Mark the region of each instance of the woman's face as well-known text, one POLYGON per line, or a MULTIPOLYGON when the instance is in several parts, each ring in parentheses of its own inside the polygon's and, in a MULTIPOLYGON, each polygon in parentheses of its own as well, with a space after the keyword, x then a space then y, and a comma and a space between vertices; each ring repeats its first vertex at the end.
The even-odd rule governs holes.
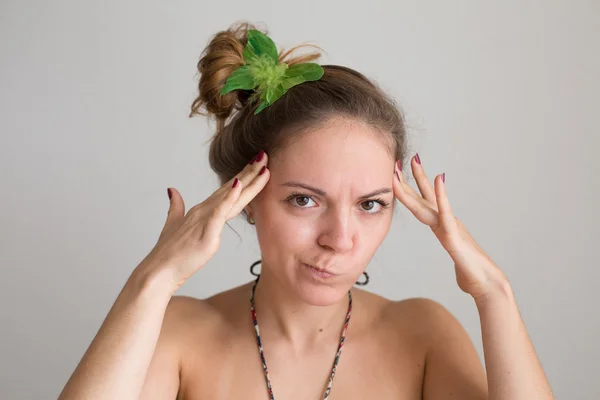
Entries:
POLYGON ((339 301, 361 275, 389 230, 393 214, 394 196, 392 189, 395 161, 383 142, 380 134, 356 121, 336 119, 331 121, 322 128, 304 135, 289 146, 269 157, 270 180, 250 205, 251 214, 255 221, 263 261, 262 268, 287 290, 292 290, 305 301, 314 305, 327 305, 339 301), (326 278, 314 274, 306 264, 327 270, 335 275, 326 278))

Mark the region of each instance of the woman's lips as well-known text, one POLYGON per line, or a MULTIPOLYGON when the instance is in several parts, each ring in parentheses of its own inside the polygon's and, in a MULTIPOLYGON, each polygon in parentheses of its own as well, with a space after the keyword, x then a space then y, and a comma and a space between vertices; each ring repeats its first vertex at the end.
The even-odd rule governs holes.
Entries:
POLYGON ((327 279, 325 278, 330 278, 336 275, 336 274, 315 268, 315 267, 303 263, 304 266, 309 270, 312 275, 318 278, 327 279))

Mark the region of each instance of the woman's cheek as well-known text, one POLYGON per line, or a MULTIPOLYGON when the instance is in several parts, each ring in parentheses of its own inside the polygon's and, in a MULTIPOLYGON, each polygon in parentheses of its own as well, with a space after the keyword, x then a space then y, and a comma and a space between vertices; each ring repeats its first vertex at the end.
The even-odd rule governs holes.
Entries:
POLYGON ((305 243, 309 243, 315 240, 315 225, 310 223, 306 223, 302 224, 298 224, 295 228, 293 232, 293 236, 295 237, 297 242, 305 243))
POLYGON ((304 223, 297 220, 288 220, 287 222, 278 226, 277 233, 277 241, 284 247, 295 247, 298 245, 305 245, 310 243, 315 240, 315 226, 307 221, 304 223))

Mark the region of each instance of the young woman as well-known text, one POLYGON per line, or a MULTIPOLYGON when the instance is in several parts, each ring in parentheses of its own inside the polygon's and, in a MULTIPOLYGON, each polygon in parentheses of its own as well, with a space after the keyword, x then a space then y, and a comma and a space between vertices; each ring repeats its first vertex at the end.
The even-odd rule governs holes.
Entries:
POLYGON ((206 200, 186 211, 179 191, 169 188, 170 207, 167 220, 155 247, 133 271, 99 331, 62 392, 59 399, 321 399, 511 399, 553 399, 553 395, 525 329, 506 276, 471 237, 461 222, 453 215, 445 190, 445 174, 436 176, 431 185, 418 154, 407 160, 406 135, 402 116, 393 101, 363 75, 347 67, 309 63, 319 54, 287 60, 290 52, 276 52, 270 39, 246 23, 215 34, 200 58, 199 96, 191 107, 194 115, 203 107, 217 120, 217 131, 210 146, 210 163, 223 185, 206 200), (353 286, 367 279, 365 268, 388 233, 396 204, 402 204, 427 226, 453 260, 459 288, 472 296, 480 316, 487 375, 463 326, 440 304, 420 297, 395 302, 353 286), (217 252, 224 223, 242 213, 256 229, 261 251, 260 275, 254 280, 203 300, 173 294, 217 252), (409 164, 420 194, 405 182, 402 167, 409 164))

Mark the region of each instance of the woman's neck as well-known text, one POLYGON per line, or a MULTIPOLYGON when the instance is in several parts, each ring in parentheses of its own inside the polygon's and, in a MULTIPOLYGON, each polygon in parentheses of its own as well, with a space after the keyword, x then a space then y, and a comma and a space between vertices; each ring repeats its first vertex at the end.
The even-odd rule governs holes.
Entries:
POLYGON ((298 296, 294 290, 283 285, 277 279, 267 268, 263 266, 260 278, 255 290, 254 300, 257 318, 262 337, 266 331, 269 337, 287 341, 298 349, 311 348, 318 342, 329 339, 338 340, 347 315, 349 299, 347 295, 334 304, 326 306, 316 306, 308 304, 298 296))

